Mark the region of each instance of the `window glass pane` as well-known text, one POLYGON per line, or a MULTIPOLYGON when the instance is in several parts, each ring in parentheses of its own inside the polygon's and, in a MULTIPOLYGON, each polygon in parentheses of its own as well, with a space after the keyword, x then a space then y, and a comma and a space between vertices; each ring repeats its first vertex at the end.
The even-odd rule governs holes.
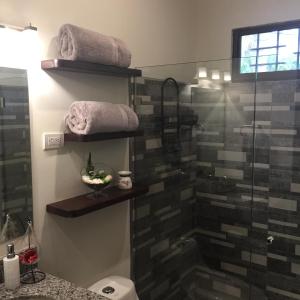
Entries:
POLYGON ((276 47, 277 45, 277 31, 275 31, 271 32, 263 33, 259 34, 259 48, 266 47, 276 47))
POLYGON ((253 35, 248 35, 242 36, 241 49, 241 57, 257 56, 256 55, 256 51, 250 50, 257 47, 257 39, 258 35, 256 34, 253 35))
POLYGON ((271 48, 267 49, 263 49, 258 51, 258 56, 259 56, 258 60, 258 64, 273 63, 275 63, 276 62, 277 50, 276 48, 271 48))
POLYGON ((243 57, 245 58, 241 58, 241 62, 240 71, 242 73, 254 73, 255 71, 256 57, 243 57))
POLYGON ((260 49, 259 52, 259 56, 265 56, 276 55, 277 53, 277 49, 275 48, 270 48, 268 49, 260 49))
POLYGON ((280 31, 279 36, 279 45, 285 47, 281 47, 283 51, 292 53, 298 51, 298 39, 299 29, 288 29, 290 30, 286 30, 280 31))
POLYGON ((276 63, 276 55, 265 55, 263 56, 259 56, 258 60, 258 64, 265 64, 276 63))
POLYGON ((281 47, 279 48, 278 57, 278 62, 280 63, 278 66, 278 70, 293 70, 297 69, 297 55, 294 53, 298 51, 298 39, 299 29, 292 29, 288 30, 280 31, 279 43, 281 47))
POLYGON ((259 71, 257 72, 271 72, 276 71, 276 65, 274 64, 270 65, 259 65, 257 70, 259 71))
POLYGON ((282 50, 280 47, 278 57, 279 66, 278 64, 278 70, 293 70, 297 69, 297 54, 284 51, 283 47, 282 50))

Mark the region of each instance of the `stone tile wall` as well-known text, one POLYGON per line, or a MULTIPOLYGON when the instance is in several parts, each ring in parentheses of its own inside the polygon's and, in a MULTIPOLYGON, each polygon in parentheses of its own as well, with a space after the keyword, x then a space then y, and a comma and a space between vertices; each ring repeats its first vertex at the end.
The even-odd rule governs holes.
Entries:
MULTIPOLYGON (((197 117, 197 127, 182 129, 181 150, 177 153, 165 153, 160 136, 160 81, 144 79, 137 84, 136 108, 146 135, 135 139, 134 160, 136 180, 150 184, 149 195, 136 199, 134 208, 135 216, 133 228, 134 234, 133 246, 134 272, 140 299, 167 299, 263 299, 300 299, 300 242, 298 202, 300 190, 300 179, 298 164, 300 152, 300 86, 298 81, 293 81, 228 84, 221 90, 191 88, 190 98, 181 99, 181 112, 191 118, 197 117), (184 169, 185 176, 176 175, 176 169, 184 169), (266 243, 269 236, 275 238, 272 244, 266 243), (255 140, 253 133, 253 123, 255 128, 255 140)), ((174 119, 174 111, 170 104, 167 118, 174 119)), ((170 91, 170 102, 174 94, 170 91)))

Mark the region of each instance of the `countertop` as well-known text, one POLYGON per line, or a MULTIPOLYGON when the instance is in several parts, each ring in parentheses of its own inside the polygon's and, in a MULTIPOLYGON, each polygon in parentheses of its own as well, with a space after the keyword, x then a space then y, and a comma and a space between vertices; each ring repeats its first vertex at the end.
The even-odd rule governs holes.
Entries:
POLYGON ((90 300, 109 300, 104 297, 93 292, 89 291, 85 288, 77 287, 73 284, 63 279, 61 279, 49 274, 46 274, 46 278, 42 281, 38 283, 34 284, 21 284, 20 288, 14 291, 10 291, 5 289, 4 284, 0 284, 0 299, 4 300, 7 299, 12 299, 20 297, 29 296, 35 296, 39 295, 46 296, 50 297, 56 300, 67 300, 71 299, 90 300))

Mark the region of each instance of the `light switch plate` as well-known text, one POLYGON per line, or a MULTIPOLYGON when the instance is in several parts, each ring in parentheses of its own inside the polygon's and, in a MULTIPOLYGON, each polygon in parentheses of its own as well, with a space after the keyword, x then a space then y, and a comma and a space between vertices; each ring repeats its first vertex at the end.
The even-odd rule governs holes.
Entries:
POLYGON ((61 132, 45 132, 47 133, 43 133, 43 150, 49 150, 56 149, 60 148, 64 146, 64 134, 61 132))

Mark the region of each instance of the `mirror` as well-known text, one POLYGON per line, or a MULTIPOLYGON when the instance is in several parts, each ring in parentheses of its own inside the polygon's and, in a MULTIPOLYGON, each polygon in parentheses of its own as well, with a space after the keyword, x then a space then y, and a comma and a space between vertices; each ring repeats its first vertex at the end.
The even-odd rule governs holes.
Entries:
POLYGON ((8 213, 10 220, 7 229, 7 238, 14 239, 25 233, 26 225, 26 221, 28 218, 32 219, 32 191, 31 168, 30 131, 29 109, 27 75, 27 70, 0 67, 0 225, 2 230, 7 218, 8 213))

